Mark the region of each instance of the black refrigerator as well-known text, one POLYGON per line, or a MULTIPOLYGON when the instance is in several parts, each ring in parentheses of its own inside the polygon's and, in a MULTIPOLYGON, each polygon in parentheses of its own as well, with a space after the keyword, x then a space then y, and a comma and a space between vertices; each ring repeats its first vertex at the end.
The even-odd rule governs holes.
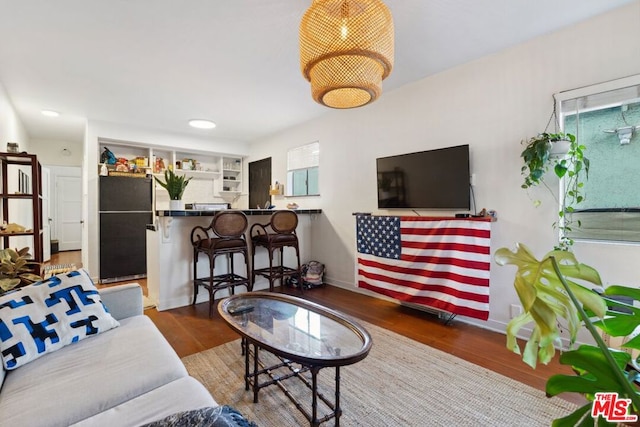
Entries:
POLYGON ((146 277, 146 225, 153 223, 152 196, 153 183, 151 178, 137 178, 122 176, 100 176, 99 188, 100 254, 100 270, 99 275, 101 283, 106 283, 132 279, 146 277))

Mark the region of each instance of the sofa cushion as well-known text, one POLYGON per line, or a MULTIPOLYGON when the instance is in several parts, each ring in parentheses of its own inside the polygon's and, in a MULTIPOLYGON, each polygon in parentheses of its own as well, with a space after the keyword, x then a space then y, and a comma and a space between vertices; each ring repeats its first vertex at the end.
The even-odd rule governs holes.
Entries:
POLYGON ((45 419, 47 426, 67 426, 114 407, 179 378, 187 376, 187 371, 177 355, 148 317, 136 316, 121 321, 119 327, 44 356, 20 368, 8 372, 0 396, 0 426, 41 425, 45 419))
POLYGON ((32 284, 0 297, 0 351, 4 367, 8 370, 17 368, 50 352, 56 351, 66 346, 118 326, 118 322, 107 312, 93 283, 86 271, 76 270, 54 276, 44 281, 32 284))
POLYGON ((90 427, 109 426, 128 427, 139 426, 165 417, 178 412, 214 406, 218 405, 204 386, 192 377, 183 377, 119 405, 73 425, 75 427, 90 427))

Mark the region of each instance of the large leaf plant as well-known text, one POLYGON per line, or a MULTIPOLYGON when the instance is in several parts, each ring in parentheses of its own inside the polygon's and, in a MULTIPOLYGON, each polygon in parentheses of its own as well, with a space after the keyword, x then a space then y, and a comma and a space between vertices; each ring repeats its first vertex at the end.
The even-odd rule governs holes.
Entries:
MULTIPOLYGON (((570 349, 561 354, 559 363, 572 366, 577 375, 555 375, 549 378, 546 385, 547 396, 553 396, 566 392, 577 392, 582 394, 590 401, 567 416, 553 421, 553 426, 597 426, 612 425, 599 417, 597 421, 591 417, 592 400, 597 392, 617 392, 620 398, 631 399, 633 413, 640 414, 640 396, 634 384, 637 374, 634 369, 626 369, 635 363, 627 352, 608 348, 597 328, 611 336, 627 336, 633 333, 640 324, 640 309, 616 299, 622 296, 640 301, 640 290, 623 286, 609 286, 601 296, 591 287, 600 287, 602 283, 598 272, 592 267, 579 263, 571 252, 555 250, 545 255, 542 260, 538 260, 524 244, 518 244, 515 252, 503 247, 495 253, 495 261, 501 265, 511 264, 517 267, 514 285, 523 307, 523 314, 513 319, 507 326, 507 348, 521 355, 516 336, 522 327, 533 322, 533 330, 523 352, 523 361, 534 368, 538 360, 546 365, 555 355, 555 345, 560 345, 559 324, 562 318, 568 326, 570 349), (575 349, 576 335, 582 324, 589 331, 597 345, 582 345, 575 349)), ((625 342, 624 347, 631 349, 640 349, 640 336, 625 342)))
POLYGON ((24 286, 35 282, 43 280, 42 277, 34 273, 34 272, 40 264, 30 259, 29 248, 26 247, 19 250, 10 248, 0 250, 0 294, 4 293, 11 290, 20 285, 24 286))

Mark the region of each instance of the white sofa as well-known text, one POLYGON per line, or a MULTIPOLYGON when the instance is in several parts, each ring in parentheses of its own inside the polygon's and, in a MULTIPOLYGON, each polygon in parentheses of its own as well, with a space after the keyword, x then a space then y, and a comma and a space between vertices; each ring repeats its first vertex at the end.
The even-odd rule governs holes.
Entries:
POLYGON ((0 426, 137 426, 161 419, 173 413, 218 405, 203 385, 189 375, 180 359, 149 318, 143 315, 141 288, 136 283, 101 289, 100 294, 103 302, 120 326, 47 354, 13 370, 0 372, 0 426))

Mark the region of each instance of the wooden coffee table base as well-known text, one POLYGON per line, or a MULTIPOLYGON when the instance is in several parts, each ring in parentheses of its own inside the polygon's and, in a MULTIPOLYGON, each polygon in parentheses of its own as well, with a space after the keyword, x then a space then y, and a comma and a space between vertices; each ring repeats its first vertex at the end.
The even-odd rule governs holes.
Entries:
POLYGON ((245 390, 253 390, 254 397, 253 402, 258 404, 258 393, 260 389, 272 385, 277 385, 302 414, 306 417, 312 427, 316 427, 333 418, 335 419, 335 426, 339 426, 339 420, 342 413, 340 406, 340 366, 335 366, 335 399, 332 403, 327 397, 318 391, 317 375, 322 367, 316 366, 305 366, 289 360, 272 353, 281 362, 267 367, 259 358, 260 351, 267 351, 262 349, 255 343, 251 343, 245 338, 242 342, 245 359, 245 390), (294 377, 302 382, 312 393, 311 414, 285 385, 284 381, 294 377), (318 419, 318 398, 332 411, 318 419), (274 371, 281 368, 285 368, 289 371, 284 374, 279 374, 274 371), (302 374, 311 372, 311 381, 302 374), (259 380, 262 375, 269 377, 262 382, 259 380))
POLYGON ((372 345, 371 335, 353 319, 339 312, 301 298, 283 294, 267 292, 250 292, 231 296, 219 302, 218 312, 229 326, 241 335, 245 363, 245 390, 253 390, 254 403, 258 402, 259 389, 276 384, 306 418, 313 427, 332 419, 338 427, 342 410, 340 406, 340 367, 357 363, 367 356, 372 345), (333 402, 318 390, 326 392, 324 382, 332 382, 321 374, 322 388, 318 385, 320 369, 335 367, 335 398, 333 402), (311 393, 311 409, 308 400, 302 404, 303 397, 311 393), (319 405, 323 413, 327 407, 329 414, 319 416, 319 405))

